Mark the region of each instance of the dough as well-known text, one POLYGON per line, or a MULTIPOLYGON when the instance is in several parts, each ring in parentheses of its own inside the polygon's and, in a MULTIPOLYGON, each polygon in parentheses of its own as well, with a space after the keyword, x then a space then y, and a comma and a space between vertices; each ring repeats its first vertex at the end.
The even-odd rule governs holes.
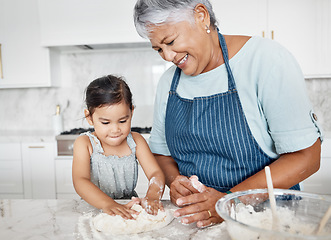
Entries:
POLYGON ((92 219, 92 224, 95 229, 104 233, 115 235, 120 234, 132 234, 151 231, 153 230, 162 228, 168 225, 174 218, 171 210, 167 209, 166 208, 164 212, 159 210, 157 215, 150 215, 143 209, 141 205, 135 204, 132 207, 132 209, 140 213, 140 214, 133 216, 136 219, 125 219, 118 215, 114 216, 105 213, 101 213, 96 216, 92 219))

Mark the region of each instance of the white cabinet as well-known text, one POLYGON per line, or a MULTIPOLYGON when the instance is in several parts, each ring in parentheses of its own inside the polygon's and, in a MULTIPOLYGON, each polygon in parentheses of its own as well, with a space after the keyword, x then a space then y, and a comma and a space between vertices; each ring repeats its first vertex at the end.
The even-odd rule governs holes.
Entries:
POLYGON ((18 143, 0 143, 0 198, 23 198, 23 185, 22 170, 21 149, 21 145, 18 143))
POLYGON ((145 196, 147 192, 149 182, 140 164, 138 164, 138 178, 137 185, 135 189, 135 190, 140 198, 145 197, 145 196))
POLYGON ((324 73, 329 76, 331 75, 331 1, 329 0, 322 0, 322 9, 323 9, 321 17, 322 17, 322 36, 320 40, 321 42, 321 47, 320 47, 322 51, 321 62, 321 72, 324 73))
POLYGON ((266 1, 264 0, 210 0, 213 6, 213 9, 217 18, 219 27, 222 34, 238 35, 255 35, 262 36, 262 32, 266 30, 267 24, 266 1))
POLYGON ((22 143, 22 153, 23 169, 24 191, 24 198, 51 199, 55 198, 55 171, 54 162, 56 150, 55 147, 55 142, 38 142, 36 143, 22 143))
POLYGON ((40 46, 40 29, 38 15, 38 4, 37 0, 0 0, 0 37, 1 51, 0 62, 1 64, 0 68, 3 72, 0 77, 0 88, 44 87, 51 86, 50 65, 50 56, 49 49, 40 46))
MULTIPOLYGON (((138 168, 138 180, 137 185, 135 190, 140 198, 146 197, 145 196, 147 192, 149 182, 142 168, 139 163, 138 168)), ((162 199, 165 200, 170 200, 170 196, 169 193, 170 191, 168 187, 166 185, 165 190, 162 199)))
POLYGON ((321 160, 320 169, 314 174, 302 182, 303 190, 303 191, 321 194, 327 194, 331 195, 331 174, 330 176, 331 168, 331 139, 324 139, 323 144, 322 142, 321 160))
POLYGON ((56 157, 55 160, 56 183, 56 198, 59 199, 79 199, 80 197, 75 191, 72 180, 72 163, 73 157, 67 156, 69 157, 56 157))
POLYGON ((225 34, 256 35, 272 39, 279 42, 291 52, 295 57, 300 65, 305 76, 308 77, 331 76, 331 59, 330 55, 331 41, 331 28, 330 24, 331 4, 329 0, 249 0, 212 0, 216 16, 218 20, 221 32, 225 34))
MULTIPOLYGON (((81 197, 75 192, 72 181, 72 163, 73 157, 69 156, 65 157, 59 156, 55 158, 56 185, 56 198, 61 199, 76 199, 81 197)), ((142 169, 140 165, 138 165, 138 178, 137 185, 135 191, 137 192, 139 197, 145 197, 148 187, 148 180, 142 169)), ((165 192, 162 199, 170 199, 169 194, 169 189, 170 188, 166 187, 165 192)))
POLYGON ((321 17, 322 12, 321 5, 322 0, 268 0, 268 33, 273 35, 272 38, 287 48, 296 58, 306 76, 318 75, 321 74, 321 67, 323 63, 321 61, 321 54, 326 50, 320 49, 321 45, 322 29, 323 23, 321 17))
POLYGON ((136 0, 127 0, 123 1, 111 0, 39 0, 39 12, 41 28, 42 45, 47 46, 79 45, 100 44, 117 43, 140 42, 144 41, 136 32, 133 21, 133 10, 136 0))

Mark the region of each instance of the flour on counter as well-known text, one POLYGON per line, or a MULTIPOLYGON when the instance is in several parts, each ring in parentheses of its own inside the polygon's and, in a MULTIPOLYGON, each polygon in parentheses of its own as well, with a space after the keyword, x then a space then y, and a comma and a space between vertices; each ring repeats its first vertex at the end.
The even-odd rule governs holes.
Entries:
MULTIPOLYGON (((80 215, 76 226, 76 231, 77 233, 75 237, 76 240, 148 240, 200 240, 198 239, 209 240, 219 239, 226 240, 230 240, 227 230, 223 225, 224 224, 211 226, 201 229, 197 228, 196 223, 185 225, 181 224, 180 218, 174 218, 169 224, 165 226, 151 231, 131 234, 127 234, 127 232, 121 234, 115 235, 103 232, 96 230, 93 222, 94 218, 100 214, 100 209, 92 209, 89 211, 87 211, 80 215)), ((163 202, 164 209, 168 213, 170 213, 170 217, 173 218, 173 212, 179 208, 174 205, 168 200, 163 202)), ((122 204, 126 204, 128 202, 121 201, 122 204)))
POLYGON ((135 219, 125 219, 118 215, 114 216, 104 213, 100 213, 92 219, 93 227, 97 230, 101 232, 110 234, 114 235, 123 234, 132 234, 151 231, 153 230, 162 228, 168 225, 173 219, 173 214, 168 210, 166 208, 164 212, 159 210, 157 215, 150 215, 143 209, 141 205, 135 204, 131 208, 140 214, 134 216, 135 219))
MULTIPOLYGON (((233 206, 231 209, 231 217, 242 223, 255 227, 268 230, 272 230, 272 214, 271 209, 266 209, 257 213, 251 205, 246 205, 242 204, 241 206, 237 206, 235 210, 233 206)), ((310 223, 304 222, 300 217, 296 216, 294 211, 284 207, 278 207, 277 210, 278 216, 280 216, 279 222, 280 232, 284 232, 292 234, 301 235, 314 235, 313 233, 317 225, 310 223)), ((233 239, 254 239, 269 240, 269 236, 264 236, 264 234, 251 231, 244 231, 242 226, 236 226, 232 225, 232 230, 229 232, 233 239)), ((231 222, 226 224, 232 224, 231 222)))

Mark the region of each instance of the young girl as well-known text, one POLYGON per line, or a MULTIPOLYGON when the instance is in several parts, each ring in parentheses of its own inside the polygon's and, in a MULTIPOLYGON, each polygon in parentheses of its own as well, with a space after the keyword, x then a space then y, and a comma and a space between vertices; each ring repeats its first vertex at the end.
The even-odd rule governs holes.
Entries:
POLYGON ((136 212, 130 209, 134 203, 140 203, 149 214, 157 214, 158 209, 164 210, 160 200, 163 193, 165 182, 164 174, 156 161, 145 140, 139 133, 131 132, 131 121, 134 108, 132 104, 132 94, 127 84, 120 78, 110 75, 97 79, 90 83, 86 90, 86 102, 87 108, 84 113, 89 124, 94 127, 94 132, 87 132, 79 136, 76 140, 74 145, 73 164, 72 171, 73 183, 76 191, 85 201, 106 213, 113 215, 119 215, 126 219, 132 219, 131 214, 136 212), (136 186, 138 174, 138 165, 137 158, 149 181, 149 185, 146 196, 142 199, 136 198, 137 194, 134 190, 136 186), (118 204, 114 199, 129 199, 132 198, 132 201, 125 205, 118 204))

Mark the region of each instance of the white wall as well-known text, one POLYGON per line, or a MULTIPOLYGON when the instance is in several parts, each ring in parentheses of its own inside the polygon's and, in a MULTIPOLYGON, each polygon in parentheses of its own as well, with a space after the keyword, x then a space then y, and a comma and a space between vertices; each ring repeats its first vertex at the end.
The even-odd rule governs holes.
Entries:
MULTIPOLYGON (((0 132, 20 131, 25 130, 52 131, 52 124, 51 119, 55 112, 56 105, 60 103, 64 122, 64 130, 68 130, 79 127, 88 127, 87 123, 83 120, 84 96, 84 91, 90 81, 107 74, 114 74, 123 75, 126 79, 133 93, 134 104, 136 105, 132 126, 144 127, 152 125, 152 117, 154 97, 157 83, 161 74, 167 67, 165 62, 156 52, 151 49, 137 49, 130 49, 99 51, 85 51, 73 53, 62 53, 61 56, 61 87, 57 88, 6 89, 0 89, 0 132)), ((319 121, 324 131, 331 132, 331 79, 306 79, 307 90, 315 111, 319 117, 319 121)))
POLYGON ((85 51, 74 53, 61 53, 61 86, 57 88, 0 89, 0 132, 27 130, 52 131, 52 117, 55 113, 56 105, 60 103, 64 126, 64 130, 68 130, 79 127, 88 127, 87 123, 83 120, 84 98, 84 92, 89 82, 99 77, 109 74, 113 74, 123 76, 129 85, 133 94, 133 101, 136 108, 134 114, 132 126, 139 127, 150 127, 152 124, 152 116, 154 99, 157 83, 162 73, 166 70, 167 66, 163 59, 153 49, 144 49, 138 48, 134 49, 111 50, 97 51, 85 51))

